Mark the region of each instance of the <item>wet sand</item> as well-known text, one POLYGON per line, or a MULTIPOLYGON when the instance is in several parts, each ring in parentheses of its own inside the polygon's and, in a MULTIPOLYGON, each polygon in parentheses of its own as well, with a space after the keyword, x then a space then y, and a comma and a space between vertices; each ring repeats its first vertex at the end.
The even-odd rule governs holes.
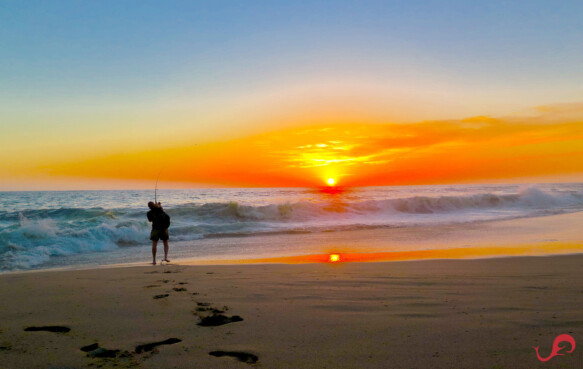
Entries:
POLYGON ((483 222, 472 222, 449 225, 422 225, 415 227, 402 227, 363 229, 348 231, 285 235, 267 235, 248 237, 197 240, 195 249, 190 243, 183 251, 180 247, 173 246, 172 253, 180 258, 182 264, 200 265, 204 264, 270 262, 312 262, 313 258, 297 258, 298 255, 318 255, 334 253, 353 254, 370 254, 362 260, 372 261, 435 258, 454 258, 523 255, 541 255, 583 252, 583 233, 580 229, 583 222, 583 212, 531 218, 522 218, 483 222), (215 256, 226 243, 236 244, 238 249, 254 251, 234 257, 228 255, 221 259, 209 260, 213 257, 204 256, 205 249, 212 249, 215 256), (260 258, 255 251, 258 244, 269 245, 269 254, 260 258), (204 255, 192 258, 193 250, 204 255), (412 253, 409 255, 390 255, 390 253, 412 253), (291 249, 293 257, 289 259, 291 249), (372 255, 383 253, 386 255, 372 255))
POLYGON ((568 334, 583 343, 583 255, 574 255, 464 260, 433 260, 396 262, 197 266, 175 265, 1 274, 0 368, 77 368, 81 367, 200 368, 567 368, 583 368, 583 349, 555 357, 545 364, 538 360, 533 346, 539 346, 542 358, 550 354, 553 341, 558 334, 568 334))

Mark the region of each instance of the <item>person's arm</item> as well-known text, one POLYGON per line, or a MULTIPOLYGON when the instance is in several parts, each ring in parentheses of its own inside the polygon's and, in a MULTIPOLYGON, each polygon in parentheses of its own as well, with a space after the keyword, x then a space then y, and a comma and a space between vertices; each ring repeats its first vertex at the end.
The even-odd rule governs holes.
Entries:
POLYGON ((153 220, 153 216, 152 211, 148 211, 150 212, 147 212, 147 218, 149 222, 152 222, 153 220))

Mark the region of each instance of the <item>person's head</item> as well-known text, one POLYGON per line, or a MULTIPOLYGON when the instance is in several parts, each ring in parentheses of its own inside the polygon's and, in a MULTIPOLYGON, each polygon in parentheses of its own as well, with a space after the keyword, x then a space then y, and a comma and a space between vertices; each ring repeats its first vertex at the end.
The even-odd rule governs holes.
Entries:
POLYGON ((150 201, 149 203, 148 201, 148 207, 152 210, 156 209, 157 207, 157 206, 154 202, 150 201))

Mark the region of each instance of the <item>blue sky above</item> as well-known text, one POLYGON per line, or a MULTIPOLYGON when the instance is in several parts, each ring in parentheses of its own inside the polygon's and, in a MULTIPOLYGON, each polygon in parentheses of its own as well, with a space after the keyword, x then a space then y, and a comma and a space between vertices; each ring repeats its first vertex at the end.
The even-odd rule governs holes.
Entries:
POLYGON ((297 2, 257 1, 248 2, 216 1, 153 2, 145 1, 7 1, 0 4, 0 40, 2 95, 20 100, 94 97, 98 99, 126 100, 154 99, 173 94, 224 93, 231 91, 258 88, 262 85, 323 75, 338 76, 367 76, 412 74, 451 81, 453 85, 473 84, 488 89, 502 88, 509 83, 529 87, 573 89, 573 79, 582 77, 583 2, 517 1, 307 1, 297 2))

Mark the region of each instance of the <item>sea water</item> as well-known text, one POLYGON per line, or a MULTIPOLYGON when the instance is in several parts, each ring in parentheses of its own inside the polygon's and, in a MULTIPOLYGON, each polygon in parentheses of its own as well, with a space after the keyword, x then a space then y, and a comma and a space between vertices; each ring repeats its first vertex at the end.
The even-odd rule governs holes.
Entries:
MULTIPOLYGON (((343 188, 336 187, 316 188, 278 188, 158 190, 157 197, 172 220, 170 230, 172 250, 179 248, 181 257, 202 256, 208 259, 238 257, 296 255, 300 250, 288 243, 283 249, 272 243, 261 243, 259 236, 283 237, 295 234, 318 234, 351 230, 396 227, 416 227, 420 225, 446 226, 453 224, 542 216, 583 211, 583 183, 516 185, 455 185, 343 188), (245 251, 236 239, 247 238, 245 251), (247 242, 255 236, 258 242, 247 242)), ((149 224, 146 218, 147 202, 153 200, 154 191, 88 191, 0 192, 0 271, 72 267, 146 261, 150 258, 149 224)))

